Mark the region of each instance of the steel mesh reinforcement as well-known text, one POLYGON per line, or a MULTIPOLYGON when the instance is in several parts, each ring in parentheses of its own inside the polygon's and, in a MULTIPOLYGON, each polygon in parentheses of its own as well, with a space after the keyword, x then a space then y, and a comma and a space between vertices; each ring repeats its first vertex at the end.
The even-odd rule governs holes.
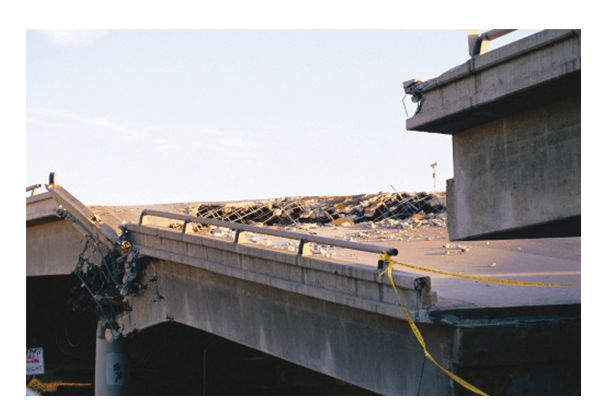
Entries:
POLYGON ((347 219, 353 224, 365 222, 376 222, 388 219, 404 220, 416 214, 429 215, 445 211, 445 193, 426 193, 385 193, 330 197, 293 197, 265 200, 215 204, 207 204, 203 203, 198 206, 196 216, 213 219, 248 224, 260 224, 270 226, 289 226, 301 223, 316 223, 325 224, 332 223, 339 219, 347 219))

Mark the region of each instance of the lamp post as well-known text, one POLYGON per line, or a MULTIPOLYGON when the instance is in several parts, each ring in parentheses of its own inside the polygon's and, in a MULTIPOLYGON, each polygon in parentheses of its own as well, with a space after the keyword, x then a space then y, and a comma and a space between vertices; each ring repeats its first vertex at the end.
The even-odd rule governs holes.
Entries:
POLYGON ((437 171, 438 162, 436 162, 430 165, 433 169, 433 176, 434 192, 436 192, 436 169, 437 171))

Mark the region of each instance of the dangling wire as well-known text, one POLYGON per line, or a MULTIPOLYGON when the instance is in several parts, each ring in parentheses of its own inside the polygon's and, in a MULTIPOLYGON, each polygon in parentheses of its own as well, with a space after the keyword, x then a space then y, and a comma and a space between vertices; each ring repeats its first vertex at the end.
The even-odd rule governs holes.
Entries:
POLYGON ((402 99, 402 103, 406 114, 406 117, 410 117, 409 116, 406 105, 405 104, 405 99, 407 96, 407 92, 402 99))
MULTIPOLYGON (((111 293, 110 288, 117 285, 108 261, 101 251, 98 243, 91 235, 87 235, 85 246, 78 259, 78 263, 73 273, 79 278, 82 283, 90 293, 98 308, 112 330, 117 333, 117 331, 112 320, 116 315, 115 311, 110 317, 101 303, 101 299, 110 299, 116 297, 111 293), (98 252, 102 260, 102 266, 98 267, 88 263, 89 256, 86 255, 91 245, 94 246, 92 253, 98 252)), ((115 258, 114 254, 107 253, 112 263, 115 258)))

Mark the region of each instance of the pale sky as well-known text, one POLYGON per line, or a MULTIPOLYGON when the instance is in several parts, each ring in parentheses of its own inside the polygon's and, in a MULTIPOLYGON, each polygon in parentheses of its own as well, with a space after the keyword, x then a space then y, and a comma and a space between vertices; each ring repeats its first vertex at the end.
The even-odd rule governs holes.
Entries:
MULTIPOLYGON (((26 185, 47 183, 49 172, 56 172, 58 182, 86 205, 120 205, 272 198, 289 196, 344 195, 390 191, 410 192, 433 191, 432 163, 437 162, 437 189, 444 192, 446 179, 453 177, 451 139, 448 135, 407 132, 402 83, 413 78, 433 78, 469 59, 466 29, 446 30, 26 30, 26 185)), ((521 30, 490 43, 490 50, 538 31, 521 30)), ((406 99, 407 112, 411 116, 416 106, 406 99)))

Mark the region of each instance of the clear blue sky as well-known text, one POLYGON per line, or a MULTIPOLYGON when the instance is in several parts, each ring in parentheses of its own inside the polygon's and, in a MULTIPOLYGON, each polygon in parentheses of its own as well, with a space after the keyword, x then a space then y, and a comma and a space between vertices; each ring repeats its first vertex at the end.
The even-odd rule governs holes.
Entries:
MULTIPOLYGON (((87 205, 121 205, 216 200, 235 200, 308 195, 343 195, 398 190, 402 192, 432 191, 433 184, 431 164, 438 161, 437 190, 444 190, 446 179, 452 177, 451 136, 410 132, 405 129, 402 82, 417 77, 431 79, 469 59, 465 29, 451 30, 188 30, 26 31, 26 185, 48 182, 48 172, 56 172, 58 182, 87 205)), ((537 31, 523 29, 489 44, 492 49, 537 31)), ((411 116, 415 107, 407 98, 406 107, 411 116)))

